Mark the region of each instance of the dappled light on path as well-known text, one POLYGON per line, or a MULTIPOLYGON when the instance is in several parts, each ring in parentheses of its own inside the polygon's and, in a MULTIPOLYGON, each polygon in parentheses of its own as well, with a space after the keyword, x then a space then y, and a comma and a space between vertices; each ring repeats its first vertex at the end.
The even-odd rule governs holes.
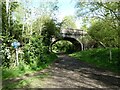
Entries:
POLYGON ((27 75, 27 73, 25 76, 21 77, 22 79, 27 81, 28 82, 26 86, 22 87, 25 88, 82 88, 80 87, 89 88, 106 88, 110 90, 113 88, 120 88, 120 76, 109 71, 100 69, 93 66, 84 62, 80 61, 66 55, 59 55, 58 60, 55 61, 55 63, 48 67, 48 68, 41 71, 36 71, 38 72, 32 73, 27 75))

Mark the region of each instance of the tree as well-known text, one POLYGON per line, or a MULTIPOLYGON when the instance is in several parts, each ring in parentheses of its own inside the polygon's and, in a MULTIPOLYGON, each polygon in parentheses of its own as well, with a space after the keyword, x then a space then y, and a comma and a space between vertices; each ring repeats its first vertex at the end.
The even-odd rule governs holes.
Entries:
POLYGON ((76 7, 78 8, 77 13, 78 13, 78 17, 83 16, 83 17, 87 17, 88 19, 89 24, 91 20, 93 20, 88 32, 90 36, 105 47, 109 47, 110 55, 109 53, 110 57, 110 60, 112 60, 112 56, 111 47, 120 47, 119 38, 120 40, 120 24, 119 19, 120 21, 119 10, 120 3, 119 1, 117 2, 105 2, 107 3, 99 2, 95 2, 85 3, 77 2, 77 3, 76 7))
POLYGON ((42 29, 41 34, 44 38, 43 37, 43 42, 45 46, 50 46, 51 42, 52 42, 52 38, 55 38, 57 33, 58 31, 59 33, 59 30, 57 26, 56 25, 56 24, 53 19, 51 19, 48 17, 44 20, 42 29))
POLYGON ((73 16, 65 16, 63 19, 62 23, 63 21, 63 23, 61 27, 62 28, 76 28, 75 21, 73 16))
POLYGON ((6 11, 6 2, 2 2, 2 35, 4 38, 4 42, 7 43, 8 47, 10 45, 9 42, 10 44, 9 40, 10 41, 13 39, 20 39, 22 33, 21 32, 21 23, 20 25, 19 21, 17 21, 13 20, 13 15, 12 14, 14 11, 19 5, 17 2, 9 2, 10 8, 9 7, 9 12, 6 11))
MULTIPOLYGON (((104 41, 105 39, 106 41, 106 43, 108 39, 106 39, 105 38, 106 38, 105 35, 106 34, 108 33, 109 34, 107 37, 108 38, 109 38, 109 40, 110 41, 108 46, 112 45, 111 44, 112 43, 117 44, 112 46, 116 46, 115 47, 117 46, 118 48, 118 42, 116 42, 118 40, 118 36, 120 38, 119 24, 120 24, 119 20, 120 18, 118 14, 119 6, 119 4, 120 2, 105 2, 107 3, 99 2, 92 2, 88 3, 82 2, 77 2, 76 6, 77 10, 77 16, 80 17, 86 18, 87 16, 87 24, 90 24, 91 24, 91 27, 92 29, 90 29, 91 31, 90 30, 90 35, 94 36, 94 40, 95 38, 99 38, 100 41, 100 38, 104 38, 104 41), (91 33, 92 32, 96 32, 97 29, 99 32, 99 34, 100 35, 96 35, 96 36, 92 34, 91 33), (112 40, 110 37, 108 37, 109 36, 112 36, 110 35, 114 36, 114 39, 116 40, 112 40), (96 24, 92 24, 90 23, 92 23, 91 20, 95 21, 96 24), (101 33, 102 36, 100 36, 101 33), (104 26, 107 25, 106 27, 104 26), (91 30, 93 29, 94 29, 95 30, 91 30), (115 42, 111 42, 113 41, 114 41, 115 42), (103 24, 104 23, 106 24, 103 24), (116 33, 113 33, 114 32, 116 33)), ((94 33, 94 34, 98 34, 98 33, 94 33)), ((120 48, 120 43, 119 46, 120 48)))
POLYGON ((10 66, 10 62, 12 62, 10 56, 11 58, 11 52, 13 52, 13 51, 12 47, 10 47, 13 40, 13 39, 17 39, 17 40, 21 41, 22 29, 21 30, 22 26, 19 22, 20 21, 14 20, 13 19, 13 13, 15 9, 19 6, 19 3, 15 2, 9 2, 9 8, 7 9, 6 3, 8 2, 2 2, 2 33, 1 35, 3 40, 2 43, 2 47, 1 45, 3 54, 2 58, 3 62, 2 61, 3 65, 4 67, 4 65, 8 67, 10 66))
POLYGON ((94 21, 94 22, 88 30, 89 35, 95 40, 99 43, 103 44, 104 47, 118 47, 118 36, 116 31, 115 33, 115 31, 112 27, 108 26, 110 25, 108 24, 112 22, 106 22, 102 20, 96 21, 98 20, 94 21))

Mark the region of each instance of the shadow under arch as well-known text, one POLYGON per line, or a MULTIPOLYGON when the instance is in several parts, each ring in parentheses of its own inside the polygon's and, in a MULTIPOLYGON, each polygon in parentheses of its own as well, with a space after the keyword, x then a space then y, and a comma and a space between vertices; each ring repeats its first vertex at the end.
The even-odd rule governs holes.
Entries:
POLYGON ((50 48, 51 53, 52 51, 52 45, 61 40, 71 41, 70 42, 75 46, 75 51, 82 51, 83 49, 83 44, 74 38, 68 37, 64 37, 59 39, 58 39, 51 43, 50 48))

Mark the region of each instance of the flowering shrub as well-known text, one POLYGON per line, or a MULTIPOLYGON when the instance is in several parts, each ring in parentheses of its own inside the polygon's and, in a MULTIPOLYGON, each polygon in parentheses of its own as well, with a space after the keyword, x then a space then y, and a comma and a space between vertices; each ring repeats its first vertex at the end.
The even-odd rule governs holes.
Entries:
POLYGON ((10 66, 11 53, 10 47, 6 47, 5 43, 4 45, 1 45, 1 47, 2 51, 1 49, 2 57, 2 65, 8 67, 10 66))

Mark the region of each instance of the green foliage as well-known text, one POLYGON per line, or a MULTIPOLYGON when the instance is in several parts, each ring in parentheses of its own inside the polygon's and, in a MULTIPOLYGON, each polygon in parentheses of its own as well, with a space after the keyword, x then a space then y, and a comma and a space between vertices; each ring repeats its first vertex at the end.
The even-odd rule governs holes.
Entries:
POLYGON ((41 35, 43 35, 44 39, 43 37, 43 42, 45 46, 50 46, 52 38, 52 37, 56 37, 56 32, 58 32, 58 28, 56 26, 55 22, 52 20, 54 19, 46 18, 43 24, 41 35))
POLYGON ((66 28, 74 28, 72 29, 76 28, 75 21, 73 16, 65 16, 63 19, 63 23, 61 27, 61 28, 65 29, 66 28))
POLYGON ((19 11, 18 8, 20 3, 14 2, 9 2, 9 4, 11 7, 8 13, 6 11, 6 3, 4 2, 2 2, 2 35, 0 36, 0 40, 2 40, 1 50, 2 54, 2 60, 3 74, 3 78, 5 79, 13 77, 18 77, 16 76, 22 75, 27 72, 33 70, 38 70, 42 69, 46 67, 50 64, 57 58, 55 54, 54 53, 50 53, 48 48, 50 44, 51 40, 52 37, 56 35, 56 30, 58 33, 58 28, 57 28, 55 23, 53 19, 46 15, 47 17, 42 19, 41 17, 41 21, 40 24, 39 29, 37 28, 39 24, 38 24, 39 22, 33 24, 33 29, 30 29, 31 25, 24 24, 23 25, 19 16, 17 18, 15 13, 18 11, 19 11), (19 66, 16 66, 14 65, 15 61, 15 50, 12 46, 11 48, 11 43, 15 40, 20 41, 21 45, 18 49, 22 52, 20 53, 19 54, 19 66), (46 39, 47 37, 48 39, 48 40, 46 39), (16 19, 13 18, 15 18, 16 16, 16 19), (15 15, 13 15, 14 13, 15 15), (42 32, 42 36, 41 34, 42 32), (49 54, 47 53, 49 52, 49 54), (41 30, 43 31, 40 31, 41 30))
POLYGON ((2 44, 1 47, 3 56, 2 57, 2 65, 8 67, 9 67, 12 62, 13 64, 13 58, 11 58, 15 53, 14 54, 14 50, 11 46, 11 44, 14 40, 15 39, 16 39, 20 42, 22 42, 22 25, 19 21, 15 20, 13 20, 13 13, 15 10, 19 5, 19 3, 15 2, 9 2, 10 7, 8 13, 6 10, 6 2, 2 2, 2 33, 0 37, 1 37, 0 39, 2 40, 2 44))
POLYGON ((90 27, 88 32, 91 37, 95 40, 98 41, 102 41, 100 42, 105 43, 103 44, 107 47, 118 47, 118 34, 115 30, 115 29, 109 26, 110 24, 110 22, 102 21, 95 21, 97 22, 93 23, 94 24, 90 27))
MULTIPOLYGON (((4 70, 2 72, 2 76, 3 80, 6 80, 7 79, 16 77, 24 75, 26 73, 30 73, 36 70, 41 70, 47 67, 51 64, 54 62, 52 61, 55 61, 57 57, 54 53, 50 53, 52 54, 47 54, 45 55, 44 53, 44 58, 43 58, 39 60, 34 59, 34 62, 30 61, 31 62, 26 64, 22 61, 21 61, 18 67, 5 68, 5 67, 1 70, 4 70)), ((37 57, 36 55, 35 59, 37 57)))
POLYGON ((47 62, 48 63, 40 65, 39 68, 35 68, 32 66, 27 65, 23 64, 20 64, 20 66, 15 68, 14 68, 9 69, 11 68, 7 69, 9 68, 4 68, 3 71, 2 75, 3 74, 2 76, 3 80, 10 78, 17 77, 25 74, 26 73, 30 73, 34 71, 35 70, 41 70, 47 67, 48 66, 57 58, 55 54, 49 54, 51 55, 46 55, 45 60, 46 58, 47 62))
POLYGON ((2 58, 2 65, 6 67, 9 67, 10 65, 10 61, 11 63, 10 59, 11 57, 11 53, 10 49, 5 46, 2 46, 2 51, 1 51, 3 55, 2 58))
POLYGON ((58 53, 62 52, 67 53, 71 53, 75 51, 74 49, 74 45, 70 42, 68 41, 62 40, 60 41, 59 41, 54 44, 53 43, 52 50, 53 52, 58 53))
POLYGON ((43 37, 37 35, 34 35, 30 38, 30 42, 29 43, 25 45, 24 52, 24 58, 23 56, 24 60, 25 63, 30 65, 32 69, 36 69, 40 67, 42 65, 47 63, 49 61, 46 60, 47 56, 46 58, 47 52, 47 47, 43 45, 45 44, 42 43, 43 40, 42 39, 43 37))
POLYGON ((109 47, 120 47, 120 44, 118 42, 119 39, 117 38, 120 38, 120 32, 119 28, 120 30, 119 23, 120 25, 119 20, 120 18, 118 13, 120 2, 105 2, 107 3, 99 2, 91 2, 87 3, 78 1, 76 5, 77 12, 77 16, 83 18, 83 23, 85 23, 83 27, 89 26, 90 26, 90 30, 88 27, 86 28, 88 29, 84 28, 89 31, 90 36, 94 39, 96 40, 94 41, 101 42, 104 46, 109 47))
POLYGON ((101 48, 97 49, 93 49, 84 51, 71 54, 70 56, 74 57, 78 59, 92 64, 98 67, 110 70, 116 72, 120 72, 120 59, 119 52, 120 54, 120 49, 116 48, 112 48, 111 51, 112 49, 112 58, 114 59, 110 60, 109 57, 109 49, 104 49, 101 48))
MULTIPOLYGON (((2 2, 2 35, 5 36, 10 37, 14 36, 15 33, 13 33, 14 30, 12 29, 16 29, 14 27, 16 23, 13 21, 12 16, 13 11, 19 6, 19 4, 15 2, 8 3, 11 5, 11 9, 10 7, 8 14, 6 11, 6 3, 4 2, 2 2)), ((8 39, 8 38, 7 37, 7 39, 8 39)))
POLYGON ((24 67, 23 67, 23 65, 20 64, 22 66, 16 67, 15 68, 4 68, 2 69, 3 71, 2 71, 2 77, 4 81, 4 79, 13 78, 13 77, 21 76, 22 74, 24 74, 25 72, 31 71, 29 70, 29 67, 27 65, 24 65, 24 67), (24 68, 24 69, 23 69, 24 68))
POLYGON ((47 15, 46 15, 39 17, 33 24, 33 34, 34 34, 38 35, 36 34, 44 36, 43 37, 43 41, 41 42, 43 42, 45 46, 49 46, 51 43, 52 38, 54 37, 55 38, 59 36, 60 35, 58 35, 60 31, 59 26, 58 27, 56 23, 57 23, 55 20, 51 19, 51 17, 47 15))

